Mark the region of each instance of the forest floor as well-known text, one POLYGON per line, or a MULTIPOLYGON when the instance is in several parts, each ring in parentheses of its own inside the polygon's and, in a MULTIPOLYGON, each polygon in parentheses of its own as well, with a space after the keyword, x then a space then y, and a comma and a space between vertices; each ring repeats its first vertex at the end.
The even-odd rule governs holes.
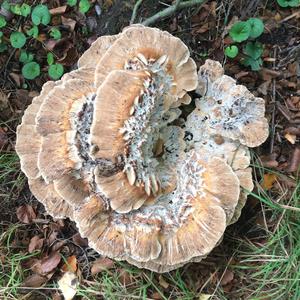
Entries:
MULTIPOLYGON (((175 14, 151 25, 167 31, 180 38, 187 44, 193 58, 199 67, 208 58, 220 61, 224 66, 226 75, 230 75, 256 95, 264 98, 266 102, 266 113, 270 126, 270 137, 261 147, 251 150, 253 174, 255 189, 250 195, 238 222, 228 227, 222 243, 205 259, 199 263, 191 263, 177 270, 162 275, 139 269, 123 262, 116 262, 101 256, 87 246, 87 241, 79 236, 75 224, 68 220, 55 220, 45 213, 44 208, 30 193, 25 176, 20 170, 19 160, 14 150, 16 129, 26 108, 39 92, 43 83, 49 80, 47 54, 51 52, 55 61, 63 65, 65 72, 74 69, 78 58, 99 35, 115 34, 128 25, 136 1, 114 0, 95 1, 85 15, 79 12, 77 7, 65 6, 65 0, 41 1, 48 4, 52 17, 50 25, 42 27, 36 38, 27 38, 26 51, 33 54, 40 67, 40 74, 35 80, 26 80, 22 75, 19 49, 12 48, 8 43, 10 33, 17 30, 24 31, 32 26, 30 18, 12 14, 4 16, 9 20, 4 28, 0 28, 3 33, 2 40, 7 41, 7 50, 0 53, 0 299, 62 299, 57 282, 68 268, 75 272, 79 282, 75 299, 207 299, 296 300, 300 299, 300 132, 300 8, 280 7, 276 0, 249 1, 243 0, 207 1, 203 4, 179 11, 175 14), (229 28, 238 20, 243 21, 253 17, 261 19, 265 24, 264 33, 256 40, 263 44, 262 65, 256 72, 241 64, 242 53, 232 60, 224 55, 224 49, 232 42, 228 34, 229 28), (56 40, 48 36, 53 26, 60 29, 61 37, 56 40)), ((171 4, 172 1, 143 0, 137 13, 136 22, 140 22, 171 4)), ((33 5, 37 1, 25 1, 33 5)), ((17 4, 23 1, 9 1, 17 4)), ((6 12, 1 8, 0 15, 6 12)))

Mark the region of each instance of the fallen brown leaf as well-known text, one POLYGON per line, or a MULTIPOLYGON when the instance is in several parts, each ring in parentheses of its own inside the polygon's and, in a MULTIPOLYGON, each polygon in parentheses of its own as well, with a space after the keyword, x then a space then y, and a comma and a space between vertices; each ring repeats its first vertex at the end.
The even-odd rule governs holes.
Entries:
POLYGON ((227 269, 224 274, 221 280, 220 284, 223 286, 224 286, 230 283, 234 278, 234 273, 230 270, 227 269))
POLYGON ((287 133, 298 136, 300 136, 300 127, 289 127, 285 129, 284 132, 287 133))
POLYGON ((60 63, 66 66, 71 66, 76 63, 76 62, 78 58, 78 53, 76 47, 70 47, 69 49, 65 51, 64 56, 57 60, 60 62, 60 63))
POLYGON ((12 72, 10 73, 9 74, 9 75, 15 82, 18 87, 20 87, 23 83, 23 79, 22 75, 17 73, 12 72))
POLYGON ((76 21, 70 18, 67 18, 63 16, 61 17, 61 21, 64 26, 68 26, 71 32, 73 32, 75 28, 76 25, 76 21))
POLYGON ((75 273, 77 269, 77 259, 75 255, 73 255, 67 258, 67 262, 63 265, 62 270, 64 272, 69 272, 67 271, 75 273))
POLYGON ((54 292, 56 293, 52 294, 52 298, 50 299, 55 300, 63 300, 62 296, 58 293, 60 292, 54 292))
POLYGON ((120 271, 119 280, 123 286, 126 286, 132 283, 132 277, 130 273, 125 270, 122 270, 120 271))
POLYGON ((51 242, 52 247, 51 245, 51 251, 56 251, 60 250, 63 246, 67 244, 69 242, 66 240, 59 240, 55 242, 54 242, 53 246, 51 242))
POLYGON ((35 236, 31 238, 28 248, 28 252, 31 253, 42 248, 44 240, 44 238, 40 238, 39 236, 35 236))
POLYGON ((264 82, 257 88, 258 92, 259 92, 263 95, 265 96, 269 93, 268 92, 270 86, 271 80, 269 80, 264 82))
POLYGON ((110 269, 114 267, 114 261, 111 260, 111 259, 104 257, 96 260, 93 264, 91 268, 91 272, 93 276, 94 275, 102 271, 110 269))
POLYGON ((61 6, 54 8, 50 9, 49 11, 51 15, 54 15, 66 13, 65 12, 67 8, 67 5, 63 5, 65 6, 61 6))
POLYGON ((41 286, 48 281, 48 278, 44 276, 37 274, 33 274, 26 278, 25 277, 24 283, 23 281, 22 286, 27 287, 31 287, 36 288, 41 286))
POLYGON ((80 234, 78 233, 76 233, 76 234, 72 236, 72 239, 75 244, 79 246, 84 247, 88 246, 88 240, 86 238, 82 238, 80 234))
POLYGON ((295 171, 299 170, 300 166, 300 147, 296 147, 293 152, 288 169, 288 172, 297 172, 295 171))
POLYGON ((291 144, 295 144, 296 140, 296 135, 288 133, 287 132, 284 136, 291 144))
POLYGON ((31 205, 25 204, 27 205, 23 205, 17 208, 17 213, 16 211, 17 217, 22 223, 29 224, 33 221, 32 220, 36 218, 36 214, 34 210, 31 205))
POLYGON ((260 156, 260 160, 261 160, 263 166, 269 168, 274 168, 278 167, 279 164, 277 160, 276 160, 278 155, 275 153, 271 153, 273 154, 262 156, 260 156))
POLYGON ((159 278, 159 284, 165 289, 167 289, 169 287, 169 283, 166 281, 162 275, 160 275, 159 278))
POLYGON ((59 252, 53 252, 48 256, 43 259, 42 258, 41 265, 41 269, 42 273, 48 273, 52 271, 57 267, 61 260, 61 254, 60 256, 59 252))
POLYGON ((160 293, 156 292, 155 292, 151 294, 151 298, 157 300, 159 300, 163 299, 162 295, 160 293))
POLYGON ((263 179, 262 185, 261 185, 263 189, 268 190, 272 188, 274 183, 275 183, 277 176, 275 174, 267 173, 268 174, 264 174, 263 179))
POLYGON ((281 74, 281 72, 273 70, 272 69, 262 68, 259 72, 259 73, 264 81, 267 81, 280 76, 281 74))

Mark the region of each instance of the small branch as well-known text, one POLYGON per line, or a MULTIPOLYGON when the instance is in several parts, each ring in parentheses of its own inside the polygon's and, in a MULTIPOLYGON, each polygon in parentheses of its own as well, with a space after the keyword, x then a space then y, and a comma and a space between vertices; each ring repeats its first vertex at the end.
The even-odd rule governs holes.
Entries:
POLYGON ((175 12, 177 10, 179 5, 181 1, 182 0, 176 0, 175 5, 174 3, 175 8, 175 12))
POLYGON ((137 13, 138 9, 140 6, 143 0, 138 0, 135 5, 133 11, 130 22, 130 25, 133 24, 136 18, 137 13))
POLYGON ((204 0, 191 0, 182 2, 177 0, 175 4, 161 11, 149 18, 142 22, 143 25, 148 26, 151 24, 152 24, 159 20, 167 17, 173 14, 178 10, 191 7, 197 5, 203 4, 206 1, 204 0))

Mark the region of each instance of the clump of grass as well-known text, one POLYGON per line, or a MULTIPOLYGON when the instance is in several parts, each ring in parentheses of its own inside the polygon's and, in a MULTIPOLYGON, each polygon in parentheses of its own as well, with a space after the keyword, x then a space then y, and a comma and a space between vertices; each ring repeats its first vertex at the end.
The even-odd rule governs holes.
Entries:
MULTIPOLYGON (((9 200, 10 202, 12 197, 17 197, 24 186, 25 182, 25 178, 23 174, 20 170, 19 158, 15 152, 4 152, 0 154, 0 196, 5 202, 9 200)), ((4 204, 2 201, 2 205, 4 204)))
POLYGON ((0 225, 1 230, 0 235, 0 291, 1 299, 20 299, 20 288, 25 277, 28 272, 22 264, 30 258, 37 255, 37 252, 29 254, 26 251, 26 249, 21 250, 20 248, 16 249, 13 244, 14 238, 18 231, 19 230, 25 230, 25 225, 19 224, 7 224, 1 222, 0 225))
MULTIPOLYGON (((236 257, 240 262, 232 267, 238 275, 244 282, 236 292, 240 295, 248 294, 247 299, 256 300, 270 299, 275 300, 289 299, 290 300, 296 300, 300 299, 300 226, 299 218, 300 204, 300 183, 298 179, 290 177, 289 179, 295 181, 296 185, 293 191, 290 191, 286 188, 282 190, 282 194, 274 191, 266 191, 259 187, 258 181, 257 184, 257 191, 251 195, 258 199, 262 205, 263 231, 259 228, 257 236, 247 239, 238 239, 239 245, 236 257)), ((254 156, 254 165, 259 176, 262 177, 264 173, 268 173, 272 172, 278 176, 286 176, 277 172, 264 168, 259 164, 258 160, 254 156)), ((254 227, 251 231, 255 231, 254 227)))
POLYGON ((197 293, 188 288, 182 277, 182 270, 175 271, 162 275, 157 274, 146 270, 141 270, 126 263, 118 262, 114 270, 103 271, 91 280, 84 280, 79 288, 77 295, 89 300, 98 299, 100 295, 106 299, 151 299, 154 294, 164 300, 170 299, 173 297, 175 299, 181 299, 190 300, 195 299, 197 293), (127 273, 127 277, 131 279, 124 285, 120 276, 120 270, 127 273), (163 278, 168 287, 162 287, 159 282, 159 278, 163 278))

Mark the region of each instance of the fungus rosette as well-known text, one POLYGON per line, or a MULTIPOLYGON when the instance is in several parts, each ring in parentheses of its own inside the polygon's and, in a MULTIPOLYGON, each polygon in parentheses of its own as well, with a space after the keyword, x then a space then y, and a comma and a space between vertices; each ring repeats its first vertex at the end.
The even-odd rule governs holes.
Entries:
POLYGON ((227 225, 236 221, 245 202, 248 192, 253 188, 248 147, 257 146, 267 138, 267 123, 264 117, 264 103, 262 99, 254 97, 245 87, 237 85, 233 79, 223 74, 223 69, 218 62, 207 60, 197 75, 196 66, 183 42, 170 34, 157 29, 140 26, 133 26, 114 36, 105 36, 98 38, 79 60, 78 69, 67 74, 59 81, 46 83, 38 97, 34 98, 24 115, 17 132, 16 150, 20 157, 21 167, 28 178, 30 189, 51 215, 57 218, 68 217, 75 221, 82 235, 88 238, 90 246, 102 254, 118 260, 126 260, 134 265, 165 273, 190 261, 199 261, 209 253, 221 240, 227 225), (201 97, 190 104, 192 98, 186 93, 196 89, 201 97))

